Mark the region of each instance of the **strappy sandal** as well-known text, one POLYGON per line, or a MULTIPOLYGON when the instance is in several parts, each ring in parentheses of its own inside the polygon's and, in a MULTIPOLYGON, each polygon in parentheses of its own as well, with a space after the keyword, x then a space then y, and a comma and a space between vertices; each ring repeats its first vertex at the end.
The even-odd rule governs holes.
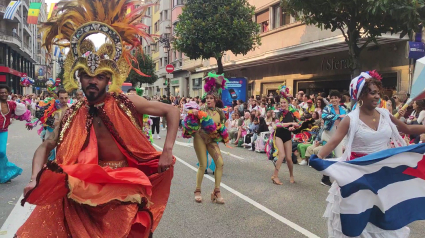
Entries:
POLYGON ((201 203, 202 202, 201 189, 196 189, 194 193, 195 195, 195 200, 197 203, 201 203), (196 194, 199 193, 199 195, 196 194))
POLYGON ((225 203, 223 198, 221 197, 216 196, 219 194, 220 194, 220 190, 218 189, 214 189, 213 193, 211 195, 211 199, 213 203, 222 204, 224 204, 225 203))
POLYGON ((278 185, 282 185, 283 183, 279 181, 278 183, 277 181, 275 180, 279 178, 275 176, 272 176, 271 179, 273 183, 274 184, 278 185))

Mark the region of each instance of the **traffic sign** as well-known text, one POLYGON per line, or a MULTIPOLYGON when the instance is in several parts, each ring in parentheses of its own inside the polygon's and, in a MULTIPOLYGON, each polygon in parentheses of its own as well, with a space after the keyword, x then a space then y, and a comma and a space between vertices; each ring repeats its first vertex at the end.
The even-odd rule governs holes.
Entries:
POLYGON ((173 73, 175 68, 174 67, 173 65, 169 64, 166 66, 166 72, 170 74, 171 73, 173 73))
POLYGON ((173 74, 166 74, 166 78, 170 78, 169 79, 173 78, 173 74))

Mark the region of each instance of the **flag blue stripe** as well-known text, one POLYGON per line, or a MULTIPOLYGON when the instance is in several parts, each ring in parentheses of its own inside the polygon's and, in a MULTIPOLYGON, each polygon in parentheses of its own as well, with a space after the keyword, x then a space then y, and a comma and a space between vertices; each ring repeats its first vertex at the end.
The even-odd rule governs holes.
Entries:
POLYGON ((392 156, 403 153, 408 152, 414 153, 425 154, 425 143, 420 144, 408 146, 407 146, 389 149, 374 153, 348 162, 352 164, 365 166, 368 165, 378 162, 392 156))
POLYGON ((324 170, 335 163, 337 163, 337 161, 331 161, 320 159, 317 155, 313 155, 310 157, 309 164, 311 166, 319 172, 324 170))
POLYGON ((417 178, 413 176, 409 175, 403 173, 406 169, 411 167, 403 165, 395 168, 385 167, 382 168, 378 171, 374 173, 366 174, 360 178, 346 185, 341 187, 341 195, 344 199, 361 190, 369 190, 378 195, 378 191, 392 183, 404 181, 417 178))
MULTIPOLYGON (((348 163, 361 166, 365 166, 373 164, 381 161, 389 157, 402 153, 409 152, 414 153, 425 154, 425 143, 420 144, 389 149, 374 153, 354 160, 348 161, 344 161, 344 163, 348 163)), ((312 155, 310 159, 310 165, 319 172, 322 171, 336 163, 335 161, 331 161, 319 159, 316 155, 312 155)))
POLYGON ((346 236, 355 237, 360 235, 365 228, 368 222, 369 222, 378 227, 385 230, 397 230, 402 228, 417 220, 425 220, 425 198, 421 197, 407 200, 395 205, 384 213, 376 206, 370 209, 369 209, 362 213, 358 214, 342 214, 340 215, 342 227, 342 231, 346 236))
POLYGON ((4 16, 4 19, 7 19, 12 20, 15 14, 17 9, 19 6, 21 2, 19 1, 15 3, 12 7, 8 7, 6 10, 6 12, 4 16))

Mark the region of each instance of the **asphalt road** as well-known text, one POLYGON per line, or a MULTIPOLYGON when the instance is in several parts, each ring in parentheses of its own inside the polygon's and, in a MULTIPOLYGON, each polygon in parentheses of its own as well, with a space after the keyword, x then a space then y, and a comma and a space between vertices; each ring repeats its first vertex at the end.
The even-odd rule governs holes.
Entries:
MULTIPOLYGON (((325 200, 328 188, 320 185, 321 175, 310 167, 296 165, 294 169, 296 184, 290 184, 287 169, 283 166, 280 173, 280 179, 285 183, 281 186, 275 186, 270 180, 274 167, 272 163, 267 160, 265 155, 239 148, 228 148, 220 145, 223 152, 224 168, 222 195, 227 204, 221 205, 211 203, 209 199, 214 186, 211 173, 204 178, 202 189, 203 203, 199 204, 194 201, 196 156, 189 140, 178 138, 173 151, 174 155, 178 157, 168 205, 160 224, 155 232, 153 237, 183 237, 187 238, 212 237, 285 237, 289 238, 308 237, 327 237, 326 221, 321 217, 326 205, 325 200)), ((13 219, 26 219, 15 213, 11 214, 12 210, 22 194, 22 190, 30 178, 32 157, 35 150, 41 141, 35 131, 26 131, 22 122, 15 122, 10 126, 7 153, 10 160, 24 169, 24 173, 9 184, 0 184, 0 227, 10 215, 13 219)), ((410 224, 412 238, 425 238, 425 221, 410 224)), ((162 139, 154 139, 158 149, 163 146, 165 131, 161 131, 162 139)), ((0 238, 11 237, 11 231, 0 230, 0 238)))

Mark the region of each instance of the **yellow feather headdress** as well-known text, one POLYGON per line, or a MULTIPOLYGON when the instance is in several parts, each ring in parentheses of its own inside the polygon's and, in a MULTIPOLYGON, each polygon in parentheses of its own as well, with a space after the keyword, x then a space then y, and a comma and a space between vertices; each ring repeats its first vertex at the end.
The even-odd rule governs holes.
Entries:
POLYGON ((142 39, 148 40, 152 37, 144 30, 148 27, 140 22, 149 5, 144 5, 127 14, 127 9, 133 7, 136 2, 140 3, 140 1, 132 0, 62 0, 57 4, 57 8, 48 22, 42 23, 40 30, 43 36, 43 45, 49 52, 53 45, 57 45, 71 48, 64 62, 64 77, 63 82, 65 90, 70 91, 77 89, 79 84, 78 73, 82 71, 93 77, 101 73, 112 73, 112 82, 109 88, 109 92, 121 92, 121 87, 128 75, 131 69, 142 75, 146 76, 139 69, 132 67, 132 62, 137 62, 137 60, 130 52, 134 49, 142 51, 142 39), (106 42, 100 48, 96 50, 94 43, 87 38, 88 36, 97 33, 103 33, 107 38, 106 42))

